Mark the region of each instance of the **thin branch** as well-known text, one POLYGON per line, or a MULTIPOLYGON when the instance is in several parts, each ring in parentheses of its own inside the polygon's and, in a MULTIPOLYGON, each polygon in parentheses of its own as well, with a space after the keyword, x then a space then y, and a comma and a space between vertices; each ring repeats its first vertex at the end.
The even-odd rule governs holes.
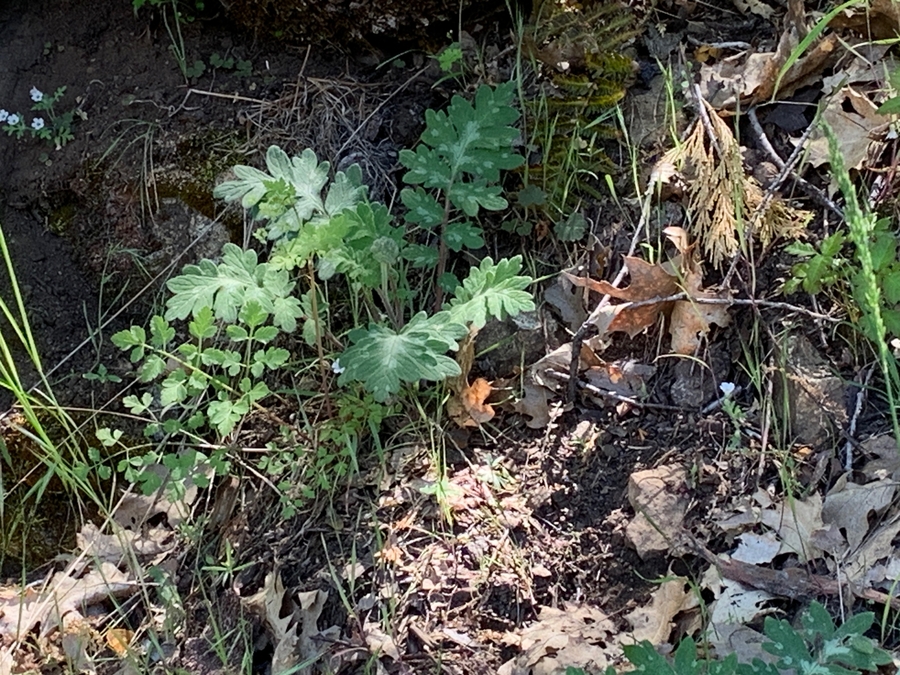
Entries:
POLYGON ((854 411, 850 419, 847 431, 847 439, 844 448, 844 470, 848 472, 852 470, 853 462, 853 448, 859 416, 860 416, 867 394, 869 384, 875 369, 874 365, 859 373, 863 375, 862 382, 857 392, 855 399, 854 411))
MULTIPOLYGON (((839 217, 843 218, 843 210, 821 190, 804 179, 791 169, 790 174, 794 182, 812 199, 831 211, 839 217)), ((771 144, 757 116, 756 107, 751 107, 747 113, 751 127, 754 131, 761 146, 779 169, 783 171, 786 164, 777 153, 771 144)), ((777 178, 769 187, 778 183, 777 178)))
MULTIPOLYGON (((645 402, 610 391, 602 389, 593 385, 576 380, 576 385, 591 394, 614 400, 632 405, 636 407, 679 412, 690 412, 695 409, 691 408, 646 402, 645 402)), ((543 374, 559 381, 571 383, 570 377, 564 373, 548 369, 543 374)))
MULTIPOLYGON (((768 187, 761 202, 754 213, 746 227, 744 240, 749 242, 756 225, 767 210, 776 192, 791 173, 806 151, 806 144, 812 133, 817 128, 818 116, 808 126, 799 140, 794 150, 782 167, 780 172, 768 187)), ((728 287, 739 262, 743 257, 742 251, 738 251, 733 257, 731 264, 722 284, 723 287, 728 287)))
MULTIPOLYGON (((571 402, 575 400, 577 388, 578 367, 581 347, 586 336, 591 331, 604 308, 609 304, 611 296, 606 294, 599 302, 595 308, 582 324, 573 336, 571 346, 571 358, 569 370, 569 381, 565 400, 571 402)), ((650 214, 652 193, 656 185, 652 183, 645 189, 640 219, 636 226, 628 251, 627 256, 632 256, 636 249, 642 233, 649 219, 650 214)), ((611 284, 614 287, 618 287, 627 273, 627 268, 624 264, 611 284)))

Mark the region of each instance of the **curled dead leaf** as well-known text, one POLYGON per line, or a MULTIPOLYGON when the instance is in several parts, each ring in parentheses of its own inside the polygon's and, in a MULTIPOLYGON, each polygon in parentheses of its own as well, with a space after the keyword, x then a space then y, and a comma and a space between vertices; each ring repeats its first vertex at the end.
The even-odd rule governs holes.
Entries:
MULTIPOLYGON (((877 143, 890 126, 890 119, 876 112, 878 106, 865 95, 852 87, 846 86, 828 100, 822 113, 822 118, 831 128, 835 136, 843 158, 848 169, 862 169, 871 153, 870 146, 877 143)), ((828 141, 822 129, 817 129, 809 139, 807 160, 812 166, 817 167, 829 162, 828 141)))
POLYGON ((774 52, 748 52, 746 57, 737 59, 722 59, 713 64, 702 64, 700 71, 700 85, 703 96, 714 109, 724 111, 744 110, 752 104, 770 100, 775 94, 784 99, 802 87, 821 80, 824 70, 832 65, 839 55, 839 36, 833 32, 815 42, 787 71, 779 80, 779 74, 800 41, 797 31, 790 28, 783 32, 774 52))
POLYGON ((656 373, 656 367, 651 365, 643 364, 634 360, 622 360, 589 368, 585 374, 587 381, 592 385, 600 389, 625 397, 642 397, 646 392, 646 382, 656 373))
POLYGON ((478 426, 491 420, 495 414, 493 407, 485 401, 493 391, 490 381, 478 377, 471 385, 466 384, 459 393, 449 399, 447 405, 450 415, 459 426, 464 427, 478 426))
POLYGON ((649 263, 637 257, 624 257, 631 279, 628 287, 618 288, 607 282, 578 277, 564 273, 567 279, 577 286, 586 287, 595 292, 631 303, 647 303, 636 307, 626 306, 617 309, 615 305, 610 305, 610 311, 601 316, 597 323, 602 335, 617 332, 627 332, 631 338, 655 324, 660 314, 669 311, 672 302, 648 302, 657 299, 666 298, 679 292, 677 278, 665 270, 662 266, 649 263))
POLYGON ((868 2, 858 4, 854 7, 847 8, 832 21, 831 26, 837 28, 849 28, 863 33, 873 39, 896 39, 898 25, 900 25, 900 5, 894 0, 869 0, 868 2))

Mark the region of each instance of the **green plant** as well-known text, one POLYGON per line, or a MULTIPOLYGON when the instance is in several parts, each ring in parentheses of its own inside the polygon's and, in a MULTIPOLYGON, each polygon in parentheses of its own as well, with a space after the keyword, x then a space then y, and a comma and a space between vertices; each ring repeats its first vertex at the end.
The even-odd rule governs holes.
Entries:
POLYGON ((228 70, 232 70, 239 75, 245 77, 249 77, 252 73, 252 64, 250 60, 238 59, 227 54, 223 57, 219 53, 215 52, 210 56, 209 61, 211 66, 218 69, 228 70))
POLYGON ((158 10, 162 16, 165 27, 170 39, 170 48, 178 66, 186 80, 201 76, 206 71, 206 64, 199 58, 192 63, 188 62, 187 53, 181 27, 183 23, 193 21, 199 13, 203 11, 205 6, 202 0, 193 0, 189 3, 176 0, 132 0, 132 5, 135 15, 146 5, 158 10))
POLYGON ((900 88, 900 69, 895 69, 889 75, 889 81, 893 95, 886 100, 879 107, 876 112, 883 115, 888 115, 900 113, 900 88))
MULTIPOLYGON (((427 111, 423 142, 413 151, 401 151, 400 160, 408 170, 403 180, 418 187, 403 189, 401 199, 408 210, 404 219, 415 227, 410 231, 394 225, 386 206, 368 202, 358 166, 337 173, 329 184, 329 166, 308 149, 292 159, 275 145, 266 152, 267 173, 248 166, 234 167, 238 179, 218 185, 215 195, 230 201, 240 201, 254 219, 266 221, 258 236, 274 242, 270 261, 275 268, 290 270, 307 268, 312 300, 318 298, 313 264, 324 282, 341 273, 351 285, 351 304, 361 297, 363 305, 350 307, 357 326, 347 334, 351 344, 335 363, 340 385, 359 380, 379 403, 385 401, 405 384, 426 380, 439 381, 459 373, 459 365, 445 353, 456 350, 469 325, 479 328, 491 317, 499 318, 533 308, 531 297, 524 290, 531 278, 518 275, 521 258, 495 262, 487 257, 461 284, 444 273, 449 251, 483 246, 482 228, 467 219, 477 217, 481 209, 498 210, 509 206, 498 184, 501 170, 517 167, 523 159, 510 150, 518 132, 510 125, 519 115, 509 104, 513 91, 510 83, 492 89, 484 85, 477 91, 474 106, 457 95, 446 112, 427 111), (454 293, 450 301, 443 304, 439 290, 436 314, 414 309, 408 321, 405 315, 415 297, 405 264, 428 269, 436 267, 438 280, 454 293), (429 234, 438 227, 438 248, 414 241, 424 232, 429 234)), ((318 346, 322 334, 317 311, 311 314, 318 346)))
POLYGON ((337 398, 335 415, 321 425, 317 432, 316 447, 311 449, 309 461, 303 463, 299 482, 303 496, 308 499, 320 492, 329 492, 344 479, 358 472, 358 450, 362 439, 366 437, 377 438, 382 422, 396 412, 396 407, 377 403, 371 394, 350 389, 341 393, 337 398))
POLYGON ((453 71, 455 66, 463 60, 463 52, 458 42, 454 42, 449 45, 436 57, 442 72, 449 75, 453 71))
POLYGON ((522 156, 512 151, 512 145, 520 133, 512 125, 519 117, 518 111, 511 106, 515 83, 510 82, 493 88, 483 85, 477 90, 474 105, 460 96, 454 96, 446 112, 426 110, 426 128, 416 149, 400 151, 400 161, 408 170, 403 177, 404 182, 415 187, 403 188, 400 198, 407 209, 405 220, 428 233, 438 228, 438 248, 436 261, 426 250, 420 248, 416 264, 426 266, 436 263, 439 289, 452 290, 458 283, 457 278, 445 272, 449 249, 457 253, 465 248, 477 249, 484 245, 482 228, 474 221, 480 210, 498 211, 508 207, 499 184, 500 171, 518 168, 525 161, 522 156))
POLYGON ((805 258, 791 267, 792 276, 782 288, 786 294, 801 289, 813 295, 825 291, 845 308, 859 330, 874 345, 884 379, 890 417, 896 436, 900 440, 900 427, 895 402, 900 394, 900 373, 889 343, 891 339, 900 336, 900 262, 896 229, 889 218, 877 219, 875 215, 862 209, 832 132, 826 125, 825 130, 829 145, 829 156, 836 180, 845 200, 845 218, 848 226, 826 237, 817 248, 803 242, 797 242, 787 247, 785 251, 805 258), (844 247, 851 242, 854 250, 850 255, 844 253, 844 247))
POLYGON ((94 371, 85 373, 81 376, 86 380, 99 382, 102 383, 119 383, 122 381, 121 377, 109 371, 103 363, 97 365, 94 371))
MULTIPOLYGON (((283 366, 291 356, 286 349, 270 345, 282 333, 294 331, 303 315, 300 300, 291 295, 295 284, 289 280, 287 272, 257 261, 257 253, 226 243, 221 262, 206 261, 185 267, 182 274, 169 280, 170 296, 165 315, 151 317, 149 337, 143 327, 135 326, 112 335, 113 344, 130 353, 131 362, 138 364, 137 377, 142 383, 160 382, 158 397, 149 392, 125 397, 124 403, 133 414, 149 416, 145 434, 197 433, 208 426, 221 438, 229 435, 249 412, 271 393, 262 376, 283 366), (187 340, 176 340, 176 331, 169 321, 189 318, 187 340)), ((202 454, 149 453, 122 461, 120 468, 132 479, 142 483, 148 493, 160 486, 159 473, 142 470, 160 461, 186 476, 194 466, 209 459, 220 474, 228 470, 223 449, 208 457, 202 454)))
MULTIPOLYGON (((696 645, 692 638, 686 638, 681 641, 671 661, 660 655, 648 641, 624 647, 626 657, 638 669, 629 672, 651 675, 772 675, 789 672, 799 675, 848 675, 865 671, 877 671, 879 666, 892 663, 891 655, 863 634, 872 627, 875 616, 869 611, 848 618, 840 627, 836 627, 830 615, 820 603, 813 601, 801 616, 800 627, 796 628, 787 621, 766 617, 764 624, 764 633, 767 639, 762 645, 763 650, 777 658, 774 663, 755 658, 751 664, 738 663, 736 655, 732 653, 722 660, 698 657, 696 645)), ((606 675, 612 675, 616 671, 610 667, 606 675)))
POLYGON ((34 86, 30 91, 30 96, 33 102, 30 110, 44 114, 33 117, 29 125, 25 123, 24 115, 17 113, 11 113, 4 109, 0 109, 0 122, 3 130, 9 135, 20 139, 28 132, 34 137, 40 138, 55 146, 57 150, 74 138, 72 127, 76 113, 76 108, 62 113, 55 112, 55 106, 65 94, 66 86, 61 86, 52 94, 46 95, 34 86))
POLYGON ((897 244, 894 236, 880 243, 886 250, 875 249, 873 242, 878 235, 876 216, 861 207, 847 169, 837 140, 831 128, 825 123, 823 127, 828 140, 830 161, 836 180, 845 200, 844 212, 851 238, 855 247, 859 270, 854 277, 854 295, 858 298, 862 312, 860 324, 862 332, 873 342, 882 372, 888 407, 888 414, 892 424, 895 441, 900 449, 900 420, 896 404, 900 391, 900 372, 890 346, 888 336, 893 327, 888 322, 899 322, 900 315, 897 311, 896 301, 900 301, 900 263, 896 262, 897 244), (884 304, 892 301, 895 306, 889 309, 884 304), (886 268, 887 272, 879 277, 879 273, 886 268))
POLYGON ((243 570, 253 565, 252 561, 238 565, 238 559, 234 547, 228 539, 223 539, 223 557, 219 558, 212 554, 207 554, 205 557, 206 564, 201 567, 202 571, 215 576, 214 585, 219 585, 225 587, 229 586, 233 581, 235 576, 243 570))
POLYGON ((723 395, 721 399, 722 410, 730 420, 732 427, 732 432, 728 444, 728 449, 735 450, 739 449, 742 445, 743 426, 746 415, 744 411, 732 396, 735 390, 735 385, 730 382, 721 382, 719 387, 723 395))
POLYGON ((872 271, 880 300, 880 310, 887 334, 895 337, 900 335, 900 263, 897 235, 889 218, 875 220, 860 235, 861 248, 854 243, 858 240, 849 235, 847 230, 841 229, 825 238, 817 248, 806 242, 795 242, 785 247, 785 251, 805 259, 792 266, 790 279, 785 282, 782 292, 789 294, 800 289, 811 294, 817 294, 824 291, 849 308, 852 318, 861 317, 861 326, 868 337, 874 337, 870 311, 860 314, 859 309, 866 307, 865 293, 866 285, 861 257, 866 251, 871 258, 872 271), (852 241, 855 245, 852 257, 844 253, 844 247, 852 241))
POLYGON ((463 51, 459 42, 453 42, 434 56, 443 74, 435 83, 432 87, 436 87, 442 83, 450 79, 455 79, 460 80, 465 77, 466 67, 463 51))
POLYGON ((785 252, 804 259, 792 266, 790 279, 785 282, 783 289, 784 294, 791 294, 801 289, 809 294, 817 294, 823 290, 831 289, 847 279, 850 262, 841 254, 847 239, 845 230, 839 230, 822 240, 817 248, 807 242, 793 242, 784 248, 785 252))
MULTIPOLYGON (((258 380, 265 372, 280 368, 289 359, 289 351, 268 345, 282 332, 293 332, 302 313, 299 300, 290 295, 294 285, 284 272, 270 269, 266 263, 258 263, 254 250, 242 251, 234 244, 226 244, 219 265, 205 259, 199 266, 188 265, 181 275, 170 280, 167 287, 174 293, 168 302, 165 316, 152 316, 149 341, 143 327, 133 327, 113 335, 112 341, 123 350, 130 350, 132 363, 142 362, 137 374, 141 382, 151 382, 161 377, 160 404, 165 408, 178 405, 191 411, 191 429, 208 423, 222 436, 227 436, 256 402, 269 394, 268 386, 258 380), (176 346, 174 342, 176 333, 169 320, 189 318, 190 338, 176 346), (196 409, 195 402, 206 398, 209 392, 210 398, 205 411, 196 409)), ((146 395, 141 400, 130 396, 125 402, 137 415, 149 409, 146 395)), ((165 431, 171 432, 179 426, 164 424, 165 431)), ((152 425, 150 434, 159 430, 152 425)))
MULTIPOLYGON (((147 434, 183 434, 197 441, 206 428, 225 438, 271 393, 264 379, 288 364, 288 350, 271 344, 301 325, 305 343, 317 349, 322 389, 328 418, 301 442, 279 451, 274 445, 259 466, 278 481, 286 512, 357 470, 357 448, 363 435, 375 437, 382 420, 391 413, 395 395, 422 380, 441 381, 462 371, 449 353, 459 348, 458 341, 489 320, 533 309, 528 277, 519 275, 521 258, 481 261, 432 313, 420 309, 425 300, 415 288, 415 267, 433 268, 438 261, 430 247, 410 240, 421 233, 423 219, 418 213, 406 217, 416 228, 397 226, 386 206, 369 201, 358 165, 331 176, 329 166, 308 149, 293 158, 274 145, 266 153, 266 171, 236 165, 236 178, 215 188, 215 196, 240 203, 260 225, 256 238, 273 245, 267 262, 259 262, 256 252, 227 243, 220 263, 205 260, 170 280, 166 314, 150 318, 149 333, 139 325, 113 335, 113 343, 129 353, 141 383, 158 382, 158 391, 129 396, 123 401, 133 414, 147 416, 147 434), (342 297, 328 287, 341 277, 349 287, 340 311, 352 324, 335 326, 328 297, 342 297), (325 345, 339 352, 331 357, 341 391, 333 402, 328 392, 325 345), (175 320, 188 320, 188 337, 176 338, 175 320), (306 293, 295 292, 298 282, 307 284, 306 293)), ((442 225, 441 242, 454 251, 470 241, 453 226, 476 229, 477 245, 481 245, 480 229, 457 216, 456 210, 475 218, 480 209, 506 207, 498 182, 501 168, 517 166, 521 159, 509 150, 516 130, 506 125, 517 115, 507 104, 510 88, 479 89, 474 106, 460 99, 453 101, 450 114, 429 112, 428 143, 403 156, 409 182, 421 186, 407 195, 408 203, 442 211, 430 226, 442 225)), ((171 452, 155 450, 121 460, 120 469, 150 492, 164 480, 155 465, 162 464, 175 484, 208 463, 219 473, 229 470, 228 448, 214 445, 211 454, 196 448, 171 452)))
MULTIPOLYGON (((0 444, 0 564, 17 547, 9 544, 20 541, 28 544, 31 528, 46 529, 39 537, 44 540, 51 528, 41 525, 40 504, 45 497, 61 490, 67 500, 80 509, 88 503, 105 515, 109 509, 109 502, 99 490, 96 478, 108 478, 108 469, 100 452, 85 436, 81 427, 57 401, 45 373, 38 348, 32 333, 25 304, 4 234, 0 227, 0 251, 11 300, 0 298, 0 312, 4 319, 4 328, 0 333, 0 386, 12 395, 14 407, 6 412, 0 444), (37 382, 30 387, 24 383, 27 378, 37 382)), ((28 545, 21 548, 24 560, 34 553, 28 545)))

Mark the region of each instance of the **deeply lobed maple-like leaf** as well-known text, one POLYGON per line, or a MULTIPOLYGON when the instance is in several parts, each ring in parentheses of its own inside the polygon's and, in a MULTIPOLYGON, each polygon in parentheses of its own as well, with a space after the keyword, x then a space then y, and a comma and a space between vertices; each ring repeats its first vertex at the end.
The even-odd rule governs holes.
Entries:
POLYGON ((222 261, 218 264, 206 259, 202 260, 198 265, 186 265, 182 274, 169 280, 166 285, 173 295, 167 300, 166 320, 185 319, 191 316, 196 317, 206 308, 212 308, 215 318, 233 324, 238 317, 238 313, 250 303, 256 303, 262 311, 273 316, 273 323, 286 332, 292 332, 296 327, 296 320, 303 316, 299 300, 291 295, 295 284, 289 280, 287 271, 274 269, 265 263, 258 263, 257 254, 252 249, 244 251, 234 244, 228 243, 223 246, 222 261))
POLYGON ((400 389, 402 383, 410 383, 423 379, 437 381, 459 374, 459 366, 454 360, 446 355, 448 348, 456 348, 456 340, 466 333, 465 326, 446 322, 439 327, 422 311, 417 315, 399 332, 378 324, 370 324, 368 328, 355 331, 350 336, 353 344, 342 353, 340 360, 343 371, 339 379, 340 385, 352 381, 361 381, 378 402, 382 402, 400 389))
POLYGON ((459 323, 466 324, 470 323, 477 328, 483 327, 490 317, 500 319, 534 309, 534 304, 531 294, 523 290, 533 282, 530 277, 517 275, 521 268, 521 255, 501 260, 495 264, 490 257, 485 258, 477 268, 472 268, 468 276, 454 292, 454 296, 447 308, 453 320, 459 323))
POLYGON ((307 148, 298 156, 291 157, 278 146, 268 147, 266 158, 267 173, 252 167, 240 165, 234 167, 237 180, 224 182, 215 188, 214 196, 230 201, 240 200, 243 208, 252 209, 256 218, 268 220, 267 235, 270 240, 279 240, 287 234, 298 232, 309 221, 324 221, 348 208, 352 208, 366 199, 367 187, 362 184, 362 171, 358 165, 352 165, 344 172, 337 173, 323 200, 321 192, 328 182, 330 167, 329 162, 319 162, 313 150, 307 148))

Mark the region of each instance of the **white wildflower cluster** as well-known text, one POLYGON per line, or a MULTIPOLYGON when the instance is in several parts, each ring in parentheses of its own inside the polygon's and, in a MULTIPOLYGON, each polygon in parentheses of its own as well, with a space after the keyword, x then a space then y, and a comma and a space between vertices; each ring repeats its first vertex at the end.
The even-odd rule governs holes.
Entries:
POLYGON ((61 87, 51 94, 46 94, 33 85, 29 92, 32 103, 31 110, 39 114, 31 117, 30 122, 26 121, 25 116, 16 112, 11 112, 5 109, 0 109, 0 130, 4 131, 9 135, 20 139, 27 133, 55 144, 57 149, 73 138, 71 127, 74 120, 74 110, 60 115, 54 111, 54 106, 62 97, 67 87, 61 87))
POLYGON ((5 122, 9 126, 14 126, 19 124, 20 119, 19 115, 14 113, 10 113, 4 109, 0 109, 0 122, 5 122))

